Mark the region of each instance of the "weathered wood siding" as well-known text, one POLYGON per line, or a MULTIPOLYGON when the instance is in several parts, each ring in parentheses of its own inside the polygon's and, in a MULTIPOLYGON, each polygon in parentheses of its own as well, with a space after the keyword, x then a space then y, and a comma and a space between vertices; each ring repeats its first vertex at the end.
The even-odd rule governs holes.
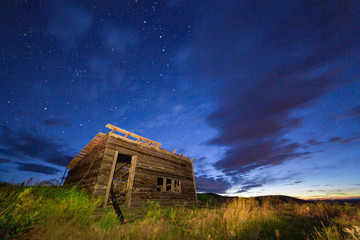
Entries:
POLYGON ((132 189, 129 189, 131 198, 128 202, 128 206, 139 206, 147 203, 148 200, 155 200, 164 205, 173 205, 178 204, 197 205, 192 165, 192 161, 181 156, 172 153, 165 150, 154 147, 149 147, 133 142, 124 140, 117 135, 110 133, 109 134, 101 166, 97 183, 95 189, 95 194, 105 196, 107 191, 109 191, 109 182, 112 176, 110 177, 115 154, 118 153, 132 156, 136 156, 136 165, 132 166, 134 175, 132 185, 132 189), (167 178, 181 181, 181 192, 156 192, 157 177, 167 178))
POLYGON ((91 193, 96 197, 102 197, 106 203, 108 198, 115 165, 117 158, 117 154, 122 154, 132 156, 132 161, 129 180, 126 205, 132 207, 140 206, 145 204, 150 200, 154 200, 164 205, 174 205, 178 204, 195 205, 197 204, 192 161, 186 158, 159 148, 146 146, 123 138, 113 133, 108 133, 97 146, 96 146, 73 167, 69 172, 64 185, 72 184, 85 189, 91 193), (181 181, 181 192, 160 192, 156 191, 158 177, 181 181))
POLYGON ((69 172, 65 181, 64 185, 76 185, 80 188, 84 189, 91 193, 94 193, 95 187, 98 180, 99 172, 102 165, 102 161, 103 157, 106 147, 107 140, 107 136, 105 136, 98 145, 93 147, 91 151, 78 162, 69 172))

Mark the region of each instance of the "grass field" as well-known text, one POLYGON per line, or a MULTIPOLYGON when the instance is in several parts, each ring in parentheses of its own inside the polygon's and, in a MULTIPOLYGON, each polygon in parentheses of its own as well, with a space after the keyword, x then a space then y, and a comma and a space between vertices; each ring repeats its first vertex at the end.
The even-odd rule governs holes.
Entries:
POLYGON ((96 211, 99 201, 82 191, 75 188, 37 186, 33 187, 24 187, 1 184, 0 189, 0 233, 1 239, 360 239, 360 212, 359 205, 353 204, 334 204, 325 202, 305 203, 293 201, 285 202, 275 198, 265 198, 261 201, 250 198, 237 198, 228 203, 217 205, 208 199, 206 195, 199 195, 203 207, 194 209, 183 207, 174 208, 161 206, 155 202, 149 202, 147 206, 137 209, 123 209, 128 223, 120 226, 114 210, 110 207, 100 212, 96 211))

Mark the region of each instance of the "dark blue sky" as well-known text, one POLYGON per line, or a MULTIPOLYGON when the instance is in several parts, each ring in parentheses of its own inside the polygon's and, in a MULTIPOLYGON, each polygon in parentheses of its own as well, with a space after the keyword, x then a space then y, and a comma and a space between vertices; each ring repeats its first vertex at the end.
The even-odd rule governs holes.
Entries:
POLYGON ((1 1, 1 20, 0 42, 1 54, 0 89, 0 181, 20 182, 39 176, 41 180, 60 178, 69 159, 77 154, 99 131, 109 132, 104 126, 109 123, 162 143, 163 148, 194 157, 197 190, 245 196, 272 194, 282 194, 305 198, 346 197, 360 196, 360 80, 359 72, 360 32, 360 4, 355 1, 187 1, 176 0, 155 1, 1 1))

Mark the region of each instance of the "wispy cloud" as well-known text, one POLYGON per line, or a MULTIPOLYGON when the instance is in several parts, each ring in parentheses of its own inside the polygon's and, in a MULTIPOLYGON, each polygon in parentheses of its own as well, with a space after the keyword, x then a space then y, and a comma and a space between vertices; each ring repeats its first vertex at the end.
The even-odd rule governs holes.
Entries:
POLYGON ((51 167, 40 164, 28 163, 16 162, 17 165, 16 169, 22 171, 40 173, 49 175, 53 175, 60 172, 60 170, 56 168, 51 167))
POLYGON ((50 127, 69 127, 70 125, 69 121, 67 119, 55 118, 49 118, 44 120, 44 125, 50 127))
POLYGON ((337 114, 331 117, 332 120, 345 119, 355 119, 360 121, 360 106, 356 106, 339 114, 337 114))
POLYGON ((331 143, 339 143, 344 144, 359 140, 360 140, 360 136, 353 136, 351 137, 346 138, 340 137, 331 137, 328 141, 331 143))
POLYGON ((49 20, 47 28, 48 32, 58 40, 64 50, 67 51, 74 47, 78 42, 80 38, 84 36, 92 24, 93 18, 92 14, 87 10, 75 5, 74 3, 70 3, 61 0, 57 1, 58 0, 49 2, 49 20))
POLYGON ((104 38, 106 46, 109 50, 118 53, 123 53, 130 48, 135 46, 138 42, 138 35, 136 32, 129 29, 121 30, 116 30, 115 28, 105 27, 104 30, 104 38))
POLYGON ((323 145, 321 144, 323 143, 315 139, 309 139, 307 142, 307 144, 315 146, 323 145))
POLYGON ((47 138, 41 135, 21 129, 14 131, 9 128, 5 126, 0 126, 0 154, 4 156, 9 160, 18 162, 41 161, 63 167, 67 165, 71 157, 68 155, 74 153, 67 145, 53 139, 47 138))
POLYGON ((196 177, 196 183, 197 191, 200 192, 205 192, 220 193, 224 193, 226 189, 227 189, 231 186, 229 182, 222 180, 224 179, 218 178, 217 179, 200 176, 201 177, 196 177))
POLYGON ((10 159, 4 158, 0 158, 0 164, 7 163, 11 163, 12 161, 10 159))

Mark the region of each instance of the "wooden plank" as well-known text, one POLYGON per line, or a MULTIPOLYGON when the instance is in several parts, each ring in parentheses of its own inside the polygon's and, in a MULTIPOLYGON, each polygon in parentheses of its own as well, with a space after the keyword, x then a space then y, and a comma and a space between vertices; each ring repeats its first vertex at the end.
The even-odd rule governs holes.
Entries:
POLYGON ((101 142, 106 135, 103 133, 99 132, 82 150, 79 154, 72 159, 66 167, 69 169, 71 169, 81 161, 84 156, 88 154, 91 150, 92 149, 101 142))
POLYGON ((173 178, 171 181, 171 192, 175 192, 175 181, 173 178))
POLYGON ((129 171, 128 187, 126 197, 126 206, 130 207, 131 205, 131 200, 133 187, 134 177, 136 172, 137 156, 132 156, 131 163, 131 167, 129 171))
POLYGON ((105 195, 103 207, 105 208, 106 206, 106 204, 108 200, 110 189, 112 185, 112 181, 114 173, 115 168, 117 161, 118 156, 118 152, 115 152, 113 159, 113 161, 111 169, 109 178, 107 188, 106 194, 105 195))
POLYGON ((129 175, 129 171, 125 172, 122 176, 121 174, 121 178, 125 177, 128 173, 129 175))
POLYGON ((161 192, 166 192, 166 178, 163 178, 163 183, 162 187, 161 192))
POLYGON ((194 198, 190 198, 188 197, 190 196, 175 192, 158 192, 154 193, 146 192, 136 192, 138 193, 133 193, 133 202, 138 201, 143 199, 147 199, 151 200, 152 199, 156 199, 160 201, 163 200, 170 200, 172 201, 183 200, 196 202, 194 198))
MULTIPOLYGON (((130 164, 131 167, 131 163, 125 163, 119 167, 118 170, 115 171, 118 172, 124 167, 129 164, 130 164)), ((118 153, 118 152, 117 151, 117 153, 118 153)))
POLYGON ((142 159, 140 162, 138 159, 138 165, 139 165, 145 168, 154 168, 154 170, 158 170, 167 172, 170 171, 176 173, 185 173, 191 174, 191 165, 189 166, 184 165, 180 164, 177 164, 169 162, 168 164, 161 164, 164 162, 160 161, 157 161, 152 158, 145 158, 147 159, 142 159), (150 160, 154 162, 147 161, 145 160, 150 160))
POLYGON ((97 151, 101 148, 103 141, 97 148, 92 150, 92 152, 85 157, 84 158, 82 162, 74 166, 74 168, 70 169, 66 182, 66 184, 75 184, 79 187, 82 188, 82 186, 88 184, 89 180, 96 182, 97 174, 99 167, 100 167, 99 162, 100 160, 99 155, 99 151, 97 151))
POLYGON ((111 132, 116 131, 125 134, 125 136, 129 136, 135 138, 140 141, 140 140, 146 142, 150 145, 150 144, 157 145, 155 146, 160 147, 161 145, 161 143, 148 139, 136 134, 132 133, 128 131, 112 125, 111 124, 107 124, 105 127, 110 129, 114 131, 111 132))
POLYGON ((147 167, 141 166, 138 162, 137 167, 139 168, 139 172, 141 172, 141 174, 156 176, 160 176, 158 177, 164 176, 168 178, 183 179, 188 179, 192 180, 191 169, 188 173, 186 172, 181 172, 181 173, 173 171, 167 171, 167 169, 166 168, 160 169, 159 168, 155 169, 151 167, 147 167))
POLYGON ((153 156, 160 157, 166 160, 175 161, 185 161, 183 160, 190 162, 190 160, 185 158, 185 157, 175 154, 164 149, 151 146, 141 142, 137 143, 135 141, 127 139, 116 134, 110 133, 109 134, 109 147, 114 148, 114 149, 118 146, 137 152, 140 152, 147 155, 153 156))
POLYGON ((192 172, 193 180, 194 190, 195 194, 196 204, 198 204, 197 194, 196 190, 196 186, 194 173, 193 162, 191 162, 192 168, 192 172))
POLYGON ((191 165, 190 162, 191 161, 185 158, 181 159, 180 160, 177 156, 179 155, 171 154, 172 155, 167 154, 165 155, 161 153, 152 151, 148 151, 147 149, 140 148, 137 146, 130 146, 119 141, 115 140, 115 143, 114 141, 110 141, 109 146, 112 150, 117 149, 116 146, 120 145, 123 147, 121 148, 126 148, 132 151, 136 151, 141 154, 150 157, 154 157, 163 159, 164 161, 171 162, 175 162, 183 164, 189 164, 189 166, 191 165))
POLYGON ((181 180, 187 180, 191 181, 192 179, 192 177, 190 176, 186 176, 177 174, 173 174, 162 171, 155 171, 151 169, 147 168, 142 168, 144 167, 137 166, 139 174, 147 174, 162 177, 173 178, 181 180))
POLYGON ((100 166, 98 170, 98 176, 94 190, 94 196, 96 197, 100 197, 104 200, 106 196, 106 193, 109 192, 108 185, 112 165, 112 161, 114 157, 114 155, 108 157, 105 153, 109 151, 108 144, 109 139, 108 134, 107 136, 104 140, 104 146, 103 144, 104 149, 102 153, 101 158, 100 166))

